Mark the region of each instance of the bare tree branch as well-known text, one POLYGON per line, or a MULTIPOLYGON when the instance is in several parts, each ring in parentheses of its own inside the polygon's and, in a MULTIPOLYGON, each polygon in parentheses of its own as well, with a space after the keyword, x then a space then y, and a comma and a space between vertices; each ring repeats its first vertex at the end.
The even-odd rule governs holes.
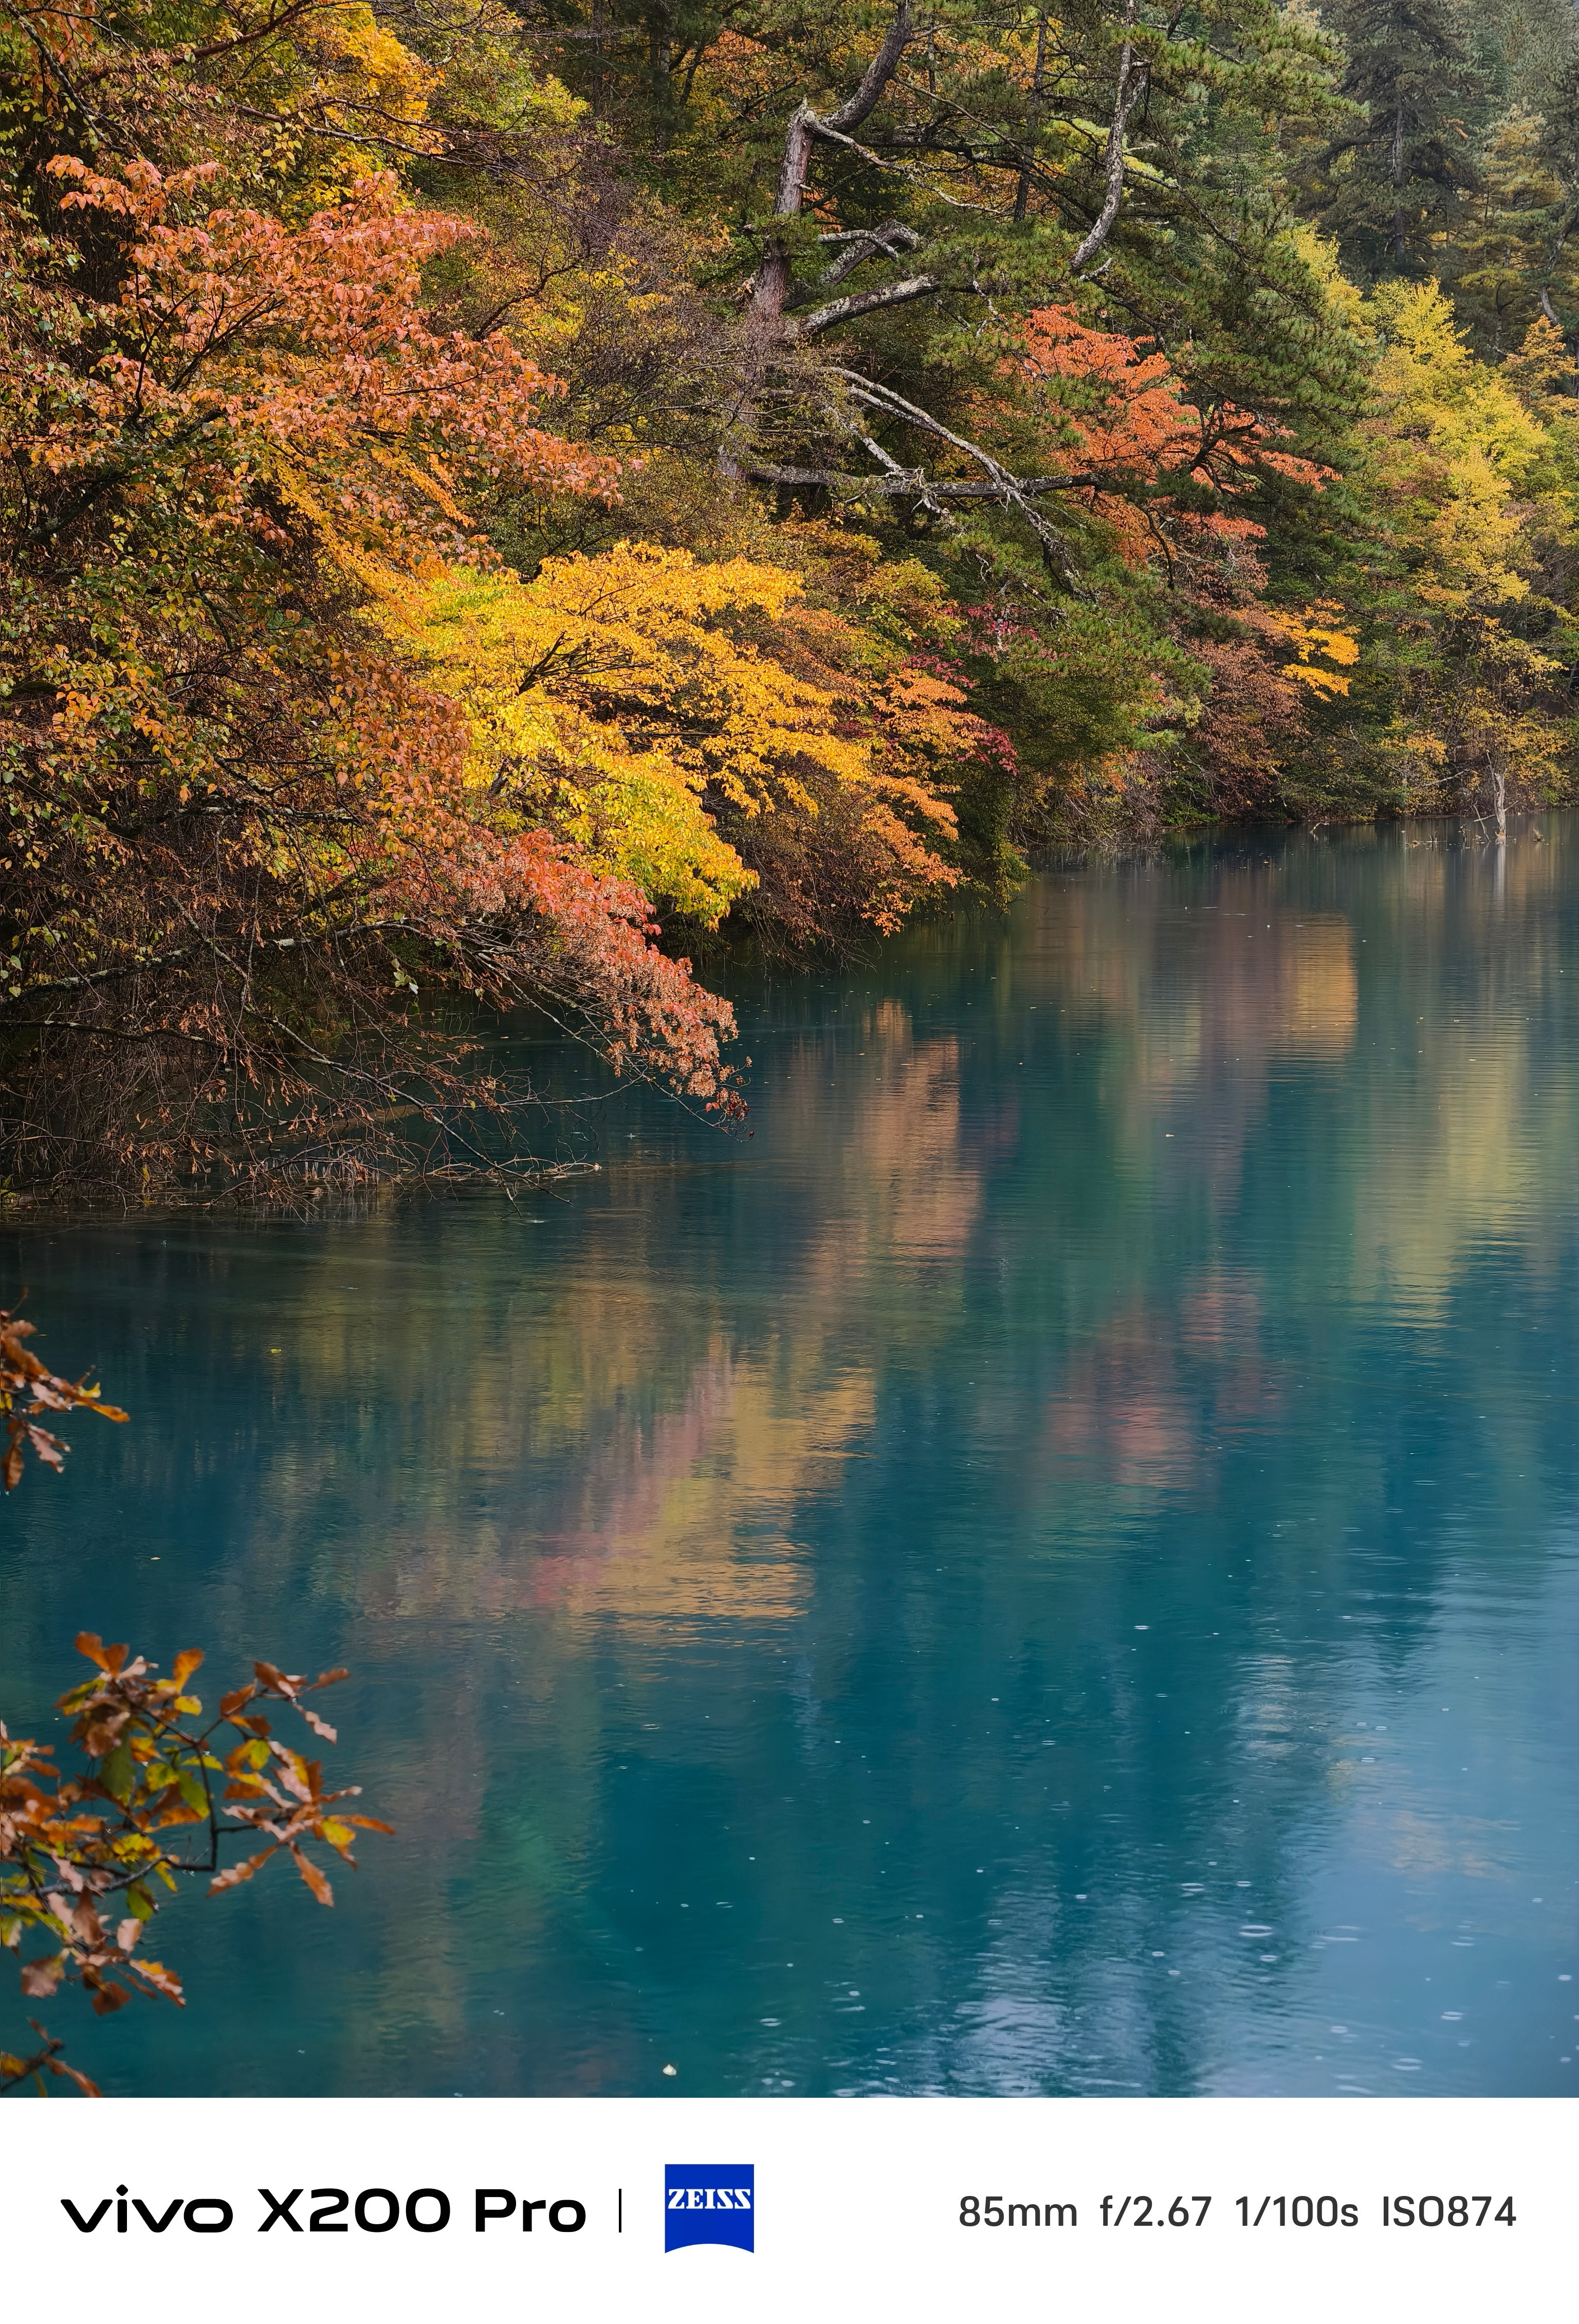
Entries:
MULTIPOLYGON (((1095 476, 1018 477, 985 449, 893 391, 855 372, 831 367, 822 375, 843 390, 837 427, 874 461, 877 475, 763 461, 724 448, 725 471, 776 485, 914 500, 941 517, 950 501, 986 501, 1015 509, 1037 537, 1047 562, 1071 591, 1079 586, 1067 544, 1033 503, 1040 494, 1096 484, 1095 476), (980 477, 933 481, 921 466, 905 467, 850 418, 850 404, 940 439, 977 466, 980 477)), ((947 287, 937 274, 921 271, 878 288, 827 300, 803 314, 794 310, 838 284, 871 257, 894 261, 922 247, 923 235, 897 222, 822 235, 824 246, 843 246, 816 282, 796 292, 787 237, 768 232, 752 288, 750 312, 757 337, 756 374, 741 401, 731 432, 735 445, 749 443, 754 404, 774 352, 855 320, 938 295, 947 287)), ((803 100, 787 124, 772 215, 780 221, 799 217, 804 208, 812 147, 819 141, 855 152, 882 169, 894 166, 868 152, 850 134, 869 116, 895 74, 914 32, 910 0, 898 0, 887 32, 852 97, 823 115, 803 100)), ((1135 64, 1130 35, 1139 0, 1127 0, 1116 130, 1109 139, 1110 157, 1116 139, 1117 180, 1122 190, 1124 125, 1144 88, 1147 66, 1135 64)), ((1045 25, 1038 69, 1045 63, 1045 25)), ((1099 223, 1104 236, 1113 220, 1099 223)))
MULTIPOLYGON (((876 227, 866 227, 823 234, 818 238, 825 247, 842 243, 849 245, 818 279, 813 288, 822 291, 832 288, 871 257, 884 257, 894 260, 918 248, 924 238, 913 228, 896 221, 876 227)), ((803 298, 812 295, 809 290, 799 295, 803 298)))
POLYGON ((932 414, 877 382, 843 367, 829 366, 824 377, 841 383, 849 401, 940 438, 975 463, 984 473, 984 481, 929 479, 922 468, 904 469, 861 429, 844 420, 844 430, 875 456, 886 473, 880 476, 847 475, 838 471, 748 464, 745 472, 760 481, 892 497, 914 497, 940 510, 944 500, 991 500, 1017 511, 1036 535, 1048 562, 1072 594, 1083 594, 1067 544, 1033 503, 1044 492, 1096 484, 1099 479, 1090 475, 1021 480, 981 446, 950 429, 932 414))
POLYGON ((930 274, 909 277, 884 288, 833 300, 802 318, 792 318, 785 325, 785 337, 792 340, 803 339, 860 316, 903 305, 938 293, 944 287, 940 278, 930 274))
MULTIPOLYGON (((798 217, 803 206, 812 142, 819 135, 838 138, 864 121, 875 107, 898 64, 913 30, 909 0, 900 0, 883 42, 853 95, 824 117, 803 100, 795 109, 787 124, 773 216, 785 219, 798 217)), ((789 302, 793 285, 790 254, 781 236, 770 235, 766 243, 753 289, 752 311, 768 327, 776 329, 789 302)))
POLYGON ((1144 94, 1149 81, 1150 62, 1135 58, 1132 35, 1138 10, 1138 0, 1125 0, 1124 18, 1125 36, 1121 49, 1115 105, 1106 148, 1106 196, 1099 216, 1075 254, 1071 267, 1077 272, 1087 264, 1105 243, 1117 217, 1122 197, 1127 123, 1144 94))
MULTIPOLYGON (((743 472, 753 480, 780 485, 823 489, 836 493, 897 498, 913 497, 926 501, 1004 500, 1005 485, 991 480, 931 479, 923 468, 903 468, 870 439, 862 436, 857 439, 883 465, 886 473, 877 476, 847 471, 753 463, 743 472)), ((1104 480, 1095 473, 1084 472, 1010 480, 1014 494, 1031 496, 1058 491, 1099 489, 1104 480)))

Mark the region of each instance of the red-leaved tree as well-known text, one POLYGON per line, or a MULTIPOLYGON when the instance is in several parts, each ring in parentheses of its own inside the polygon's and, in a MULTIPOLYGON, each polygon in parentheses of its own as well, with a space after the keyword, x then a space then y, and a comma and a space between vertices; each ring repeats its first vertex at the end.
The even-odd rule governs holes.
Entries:
POLYGON ((10 537, 0 585, 9 678, 0 706, 0 1056, 6 1167, 27 1179, 222 1183, 500 1165, 514 1157, 510 1086, 466 1054, 467 1012, 536 1001, 598 1044, 620 1067, 658 1074, 707 1107, 734 1105, 720 1050, 732 1016, 658 948, 647 899, 540 832, 523 830, 468 779, 462 713, 400 661, 365 610, 439 561, 486 560, 467 502, 504 481, 546 493, 613 494, 616 466, 541 426, 558 385, 500 334, 476 340, 427 327, 420 270, 479 229, 409 208, 390 178, 369 178, 299 225, 223 201, 216 163, 162 175, 146 160, 109 173, 63 155, 44 174, 55 204, 46 234, 17 212, 0 219, 1 527, 10 537))

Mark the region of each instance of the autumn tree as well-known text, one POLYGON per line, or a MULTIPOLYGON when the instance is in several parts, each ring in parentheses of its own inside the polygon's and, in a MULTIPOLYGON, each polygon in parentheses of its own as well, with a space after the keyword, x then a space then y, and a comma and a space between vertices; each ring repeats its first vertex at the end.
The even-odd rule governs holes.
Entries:
MULTIPOLYGON (((277 1190, 381 1175, 532 1167, 516 1086, 486 1062, 491 1013, 532 1005, 612 1059, 726 1115, 740 1102, 725 1055, 732 1020, 679 955, 749 931, 774 948, 857 940, 950 897, 1002 891, 1036 844, 1212 815, 1397 805, 1402 639, 1446 650, 1432 562, 1396 519, 1412 422, 1383 458, 1393 314, 1345 278, 1440 275, 1479 355, 1525 357, 1535 320, 1574 341, 1573 106, 1512 63, 1527 17, 1555 60, 1567 53, 1547 0, 1500 0, 1472 43, 1451 14, 1327 14, 1220 0, 1184 19, 1135 0, 1084 0, 1071 13, 828 0, 790 15, 761 6, 312 0, 283 15, 132 0, 112 26, 1 3, 0 393, 8 441, 0 911, 0 1139, 13 1183, 277 1190), (1368 628, 1378 650, 1347 664, 1299 645, 1368 628)), ((1565 650, 1567 438, 1548 414, 1520 534, 1532 586, 1493 615, 1501 699, 1534 702, 1565 650)))
MULTIPOLYGON (((337 1732, 303 1698, 349 1675, 337 1669, 310 1680, 261 1661, 207 1720, 190 1683, 205 1657, 194 1648, 179 1653, 167 1677, 141 1656, 83 1632, 77 1649, 94 1666, 90 1675, 59 1699, 84 1766, 75 1774, 60 1767, 50 1746, 0 1729, 0 1943, 14 1952, 43 1944, 19 1965, 23 1997, 44 2003, 75 1984, 102 2017, 138 1995, 184 2003, 180 1978, 143 1948, 149 1927, 165 1897, 197 1876, 215 1895, 253 1877, 274 1855, 285 1855, 319 1904, 333 1905, 333 1886, 307 1844, 317 1841, 350 1866, 357 1831, 390 1831, 390 1825, 350 1808, 361 1786, 326 1787, 321 1759, 307 1757, 275 1734, 264 1704, 297 1711, 320 1741, 334 1744, 337 1732), (254 1853, 224 1864, 221 1849, 234 1838, 254 1843, 254 1853)), ((97 2087, 61 2055, 65 2043, 32 2019, 33 2043, 20 2053, 0 2051, 0 2095, 57 2077, 96 2097, 97 2087)))
MULTIPOLYGON (((983 711, 1013 726, 1022 770, 1056 737, 1054 789, 1119 755, 1146 714, 1121 673, 1171 658, 1143 592, 1122 605, 1080 560, 1092 538, 1060 513, 1066 479, 1038 466, 1036 437, 1001 354, 1019 320, 1057 300, 1167 354, 1204 410, 1227 401, 1292 427, 1319 455, 1333 403, 1353 407, 1363 356, 1324 293, 1269 167, 1268 122, 1317 124, 1330 112, 1335 52, 1317 31, 1281 12, 1226 11, 1183 38, 1177 24, 1138 9, 1093 10, 1057 22, 1030 8, 984 23, 974 10, 871 12, 831 5, 803 22, 694 9, 666 52, 672 82, 662 137, 652 132, 650 59, 627 18, 527 19, 570 85, 589 92, 596 69, 600 115, 631 141, 666 199, 693 210, 735 210, 737 385, 719 452, 725 472, 770 487, 782 514, 832 510, 897 556, 923 556, 977 637, 1040 639, 1061 674, 1055 694, 1024 695, 996 658, 953 662, 983 711)), ((1023 812, 1042 781, 1009 785, 1007 820, 1033 835, 1023 812)), ((979 829, 979 794, 968 780, 959 797, 962 823, 979 829)))
POLYGON ((1492 125, 1480 149, 1473 192, 1465 198, 1446 270, 1457 316, 1472 333, 1478 351, 1496 361, 1518 348, 1531 323, 1544 312, 1569 311, 1575 308, 1577 253, 1566 252, 1569 198, 1560 180, 1541 153, 1541 120, 1517 107, 1492 125))
POLYGON ((257 1185, 285 1167, 364 1173, 402 1155, 436 1164, 483 1157, 466 1116, 505 1093, 459 1065, 453 1036, 421 994, 505 1003, 545 996, 621 1062, 665 1074, 705 1103, 729 1102, 717 1045, 730 1019, 654 946, 648 900, 539 829, 504 825, 466 780, 464 720, 382 645, 363 608, 432 561, 488 562, 463 502, 473 484, 510 475, 563 493, 613 493, 617 465, 543 430, 555 383, 502 337, 435 334, 422 319, 418 271, 476 228, 411 211, 376 174, 297 225, 221 200, 218 162, 167 176, 144 160, 107 176, 65 154, 47 168, 59 231, 48 239, 14 214, 2 377, 12 457, 5 518, 26 559, 7 568, 5 925, 10 971, 0 1014, 14 1172, 25 1176, 234 1175, 257 1185))
POLYGON ((1565 382, 1566 356, 1555 327, 1538 317, 1516 354, 1496 368, 1476 359, 1439 288, 1398 284, 1378 294, 1373 310, 1384 344, 1361 435, 1366 498, 1385 516, 1389 558, 1377 563, 1372 603, 1366 610, 1368 686, 1355 706, 1369 711, 1376 748, 1404 805, 1441 808, 1471 804, 1502 826, 1510 798, 1531 801, 1562 795, 1567 742, 1564 712, 1576 647, 1565 598, 1571 588, 1575 431, 1572 398, 1552 392, 1565 382))

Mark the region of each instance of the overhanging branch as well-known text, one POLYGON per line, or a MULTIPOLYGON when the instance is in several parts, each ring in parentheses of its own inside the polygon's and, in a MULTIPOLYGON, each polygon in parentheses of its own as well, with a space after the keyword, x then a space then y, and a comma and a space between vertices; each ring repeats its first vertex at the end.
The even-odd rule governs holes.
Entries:
MULTIPOLYGON (((923 238, 915 229, 895 220, 880 226, 823 233, 819 238, 823 246, 848 245, 817 280, 813 290, 829 290, 870 258, 881 256, 894 261, 902 254, 910 254, 919 247, 923 238)), ((801 297, 812 295, 809 290, 801 297)))
POLYGON ((904 468, 846 419, 844 429, 874 454, 886 472, 878 476, 848 475, 838 470, 782 467, 762 463, 749 464, 745 471, 760 481, 893 498, 910 497, 939 509, 949 500, 987 501, 1015 509, 1036 536, 1049 563, 1073 594, 1082 593, 1068 545, 1033 503, 1045 493, 1097 485, 1099 479, 1089 472, 1024 480, 1013 473, 983 447, 946 426, 932 414, 879 383, 842 367, 830 366, 825 376, 841 383, 849 402, 940 438, 982 470, 981 479, 932 480, 920 467, 904 468))

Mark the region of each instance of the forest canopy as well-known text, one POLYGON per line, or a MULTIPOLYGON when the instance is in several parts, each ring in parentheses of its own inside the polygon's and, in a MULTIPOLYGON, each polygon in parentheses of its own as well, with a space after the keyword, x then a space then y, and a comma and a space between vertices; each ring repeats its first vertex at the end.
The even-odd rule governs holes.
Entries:
POLYGON ((706 1111, 740 1111, 732 1014, 707 975, 730 942, 781 954, 860 942, 944 899, 1008 893, 1034 851, 1242 816, 1315 821, 1561 800, 1575 781, 1574 553, 1579 469, 1579 32, 1557 0, 1495 0, 1471 21, 1443 0, 1210 0, 1198 8, 794 0, 134 0, 72 10, 0 0, 0 395, 5 415, 0 1175, 12 1189, 250 1190, 519 1165, 519 1090, 478 1028, 527 1004, 706 1111))

